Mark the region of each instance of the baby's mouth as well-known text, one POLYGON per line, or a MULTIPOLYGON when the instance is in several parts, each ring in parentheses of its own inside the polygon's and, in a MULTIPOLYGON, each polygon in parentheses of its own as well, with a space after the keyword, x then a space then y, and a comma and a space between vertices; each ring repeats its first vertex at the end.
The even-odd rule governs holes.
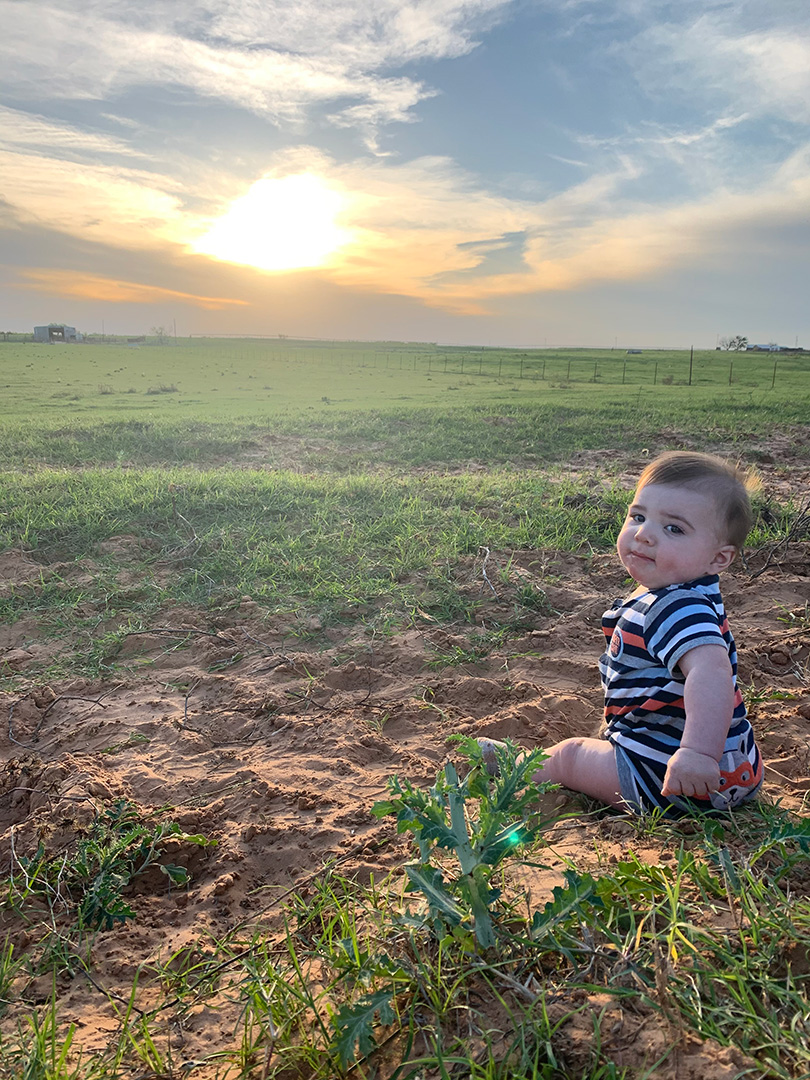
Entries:
POLYGON ((638 552, 634 551, 630 553, 631 557, 644 561, 654 562, 654 557, 638 552))

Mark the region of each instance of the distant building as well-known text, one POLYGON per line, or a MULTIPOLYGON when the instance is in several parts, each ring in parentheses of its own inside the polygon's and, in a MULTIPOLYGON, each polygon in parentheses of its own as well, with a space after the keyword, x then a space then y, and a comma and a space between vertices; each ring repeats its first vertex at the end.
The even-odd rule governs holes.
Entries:
POLYGON ((626 352, 627 355, 641 355, 643 350, 639 349, 627 349, 626 352))
POLYGON ((749 344, 746 351, 765 352, 773 352, 793 354, 805 352, 803 347, 797 345, 792 347, 788 346, 781 346, 775 343, 767 344, 749 344))
POLYGON ((75 327, 59 324, 50 324, 46 326, 38 326, 34 327, 34 342, 54 342, 64 343, 67 342, 77 343, 83 341, 83 335, 77 331, 75 327))

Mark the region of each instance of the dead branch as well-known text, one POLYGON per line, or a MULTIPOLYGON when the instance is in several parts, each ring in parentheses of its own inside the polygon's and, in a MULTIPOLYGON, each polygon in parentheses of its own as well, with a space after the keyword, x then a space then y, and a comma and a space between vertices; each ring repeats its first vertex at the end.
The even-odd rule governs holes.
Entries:
MULTIPOLYGON (((494 597, 498 600, 498 595, 487 573, 487 565, 491 557, 491 553, 489 547, 483 547, 479 549, 479 554, 483 552, 484 556, 481 570, 484 581, 489 587, 494 597)), ((481 589, 483 590, 484 586, 482 585, 481 589)))
POLYGON ((192 694, 197 688, 202 680, 198 678, 193 681, 189 687, 184 699, 184 722, 187 722, 188 718, 188 705, 189 699, 192 694))
POLYGON ((207 631, 188 628, 152 628, 143 630, 126 632, 120 636, 124 637, 157 634, 171 634, 177 636, 181 636, 185 635, 208 636, 224 642, 230 645, 235 645, 234 639, 218 632, 207 631))

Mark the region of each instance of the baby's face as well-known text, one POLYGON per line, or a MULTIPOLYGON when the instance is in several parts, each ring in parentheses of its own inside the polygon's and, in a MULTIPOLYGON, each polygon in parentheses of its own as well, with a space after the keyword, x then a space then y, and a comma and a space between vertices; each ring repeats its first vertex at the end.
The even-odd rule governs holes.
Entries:
POLYGON ((723 538, 721 516, 715 498, 708 492, 688 487, 648 484, 637 490, 617 542, 619 557, 630 575, 642 586, 651 589, 687 582, 725 569, 733 559, 736 549, 723 538))

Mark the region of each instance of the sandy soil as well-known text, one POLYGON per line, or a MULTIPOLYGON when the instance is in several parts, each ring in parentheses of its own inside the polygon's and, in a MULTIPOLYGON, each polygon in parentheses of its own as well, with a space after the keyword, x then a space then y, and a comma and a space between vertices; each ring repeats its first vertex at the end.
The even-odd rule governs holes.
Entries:
MULTIPOLYGON (((121 797, 148 811, 171 805, 173 819, 187 831, 216 839, 216 847, 178 846, 171 859, 191 870, 190 887, 168 891, 166 877, 146 875, 130 898, 138 918, 99 937, 92 954, 97 988, 81 976, 59 984, 61 1016, 78 1024, 77 1040, 89 1051, 100 1050, 118 1023, 99 986, 127 995, 138 964, 246 925, 272 925, 288 889, 300 888, 330 860, 363 882, 395 869, 410 857, 407 842, 368 812, 395 771, 420 785, 431 781, 448 754, 447 737, 456 732, 509 736, 530 747, 599 729, 601 699, 597 669, 601 612, 624 588, 624 576, 613 555, 579 556, 527 551, 514 556, 512 583, 532 581, 546 590, 554 612, 480 662, 441 666, 437 657, 470 647, 470 627, 446 628, 424 621, 390 636, 373 636, 360 624, 324 629, 313 619, 309 640, 291 637, 287 626, 270 624, 250 598, 212 625, 197 611, 166 612, 165 632, 129 637, 120 659, 132 665, 149 658, 148 674, 122 676, 116 685, 73 682, 0 694, 0 858, 4 867, 15 857, 32 854, 41 839, 53 851, 66 850, 100 805, 121 797)), ((724 592, 740 654, 740 682, 757 692, 752 714, 767 766, 767 796, 802 810, 810 785, 810 644, 807 615, 810 598, 810 545, 797 540, 766 561, 764 554, 726 574, 724 592)), ((564 809, 576 813, 553 828, 550 838, 557 850, 586 857, 598 842, 605 857, 633 851, 657 863, 662 853, 656 842, 639 839, 629 823, 618 816, 585 816, 577 799, 568 798, 564 809)), ((613 1024, 614 1001, 596 996, 590 1006, 606 1009, 605 1038, 618 1064, 635 1068, 656 1060, 671 1037, 658 1023, 625 1013, 613 1024)), ((732 1078, 741 1066, 741 1055, 684 1037, 676 1053, 653 1076, 732 1078)), ((234 1044, 234 1018, 226 1013, 192 1015, 175 1037, 177 1057, 189 1060, 234 1044)), ((0 628, 0 661, 23 675, 45 645, 30 645, 30 624, 0 628)), ((470 561, 465 589, 482 600, 482 623, 505 618, 513 608, 507 585, 495 596, 485 583, 480 559, 470 561)), ((41 568, 17 552, 0 556, 0 574, 7 580, 35 579, 41 568)), ((562 1031, 571 1051, 591 1044, 593 1027, 587 1012, 562 1031)), ((23 950, 37 931, 7 916, 4 929, 23 950)), ((50 978, 29 983, 26 1008, 50 995, 50 978)), ((558 881, 553 871, 532 885, 535 904, 558 881)), ((507 553, 492 555, 505 566, 507 553)))

